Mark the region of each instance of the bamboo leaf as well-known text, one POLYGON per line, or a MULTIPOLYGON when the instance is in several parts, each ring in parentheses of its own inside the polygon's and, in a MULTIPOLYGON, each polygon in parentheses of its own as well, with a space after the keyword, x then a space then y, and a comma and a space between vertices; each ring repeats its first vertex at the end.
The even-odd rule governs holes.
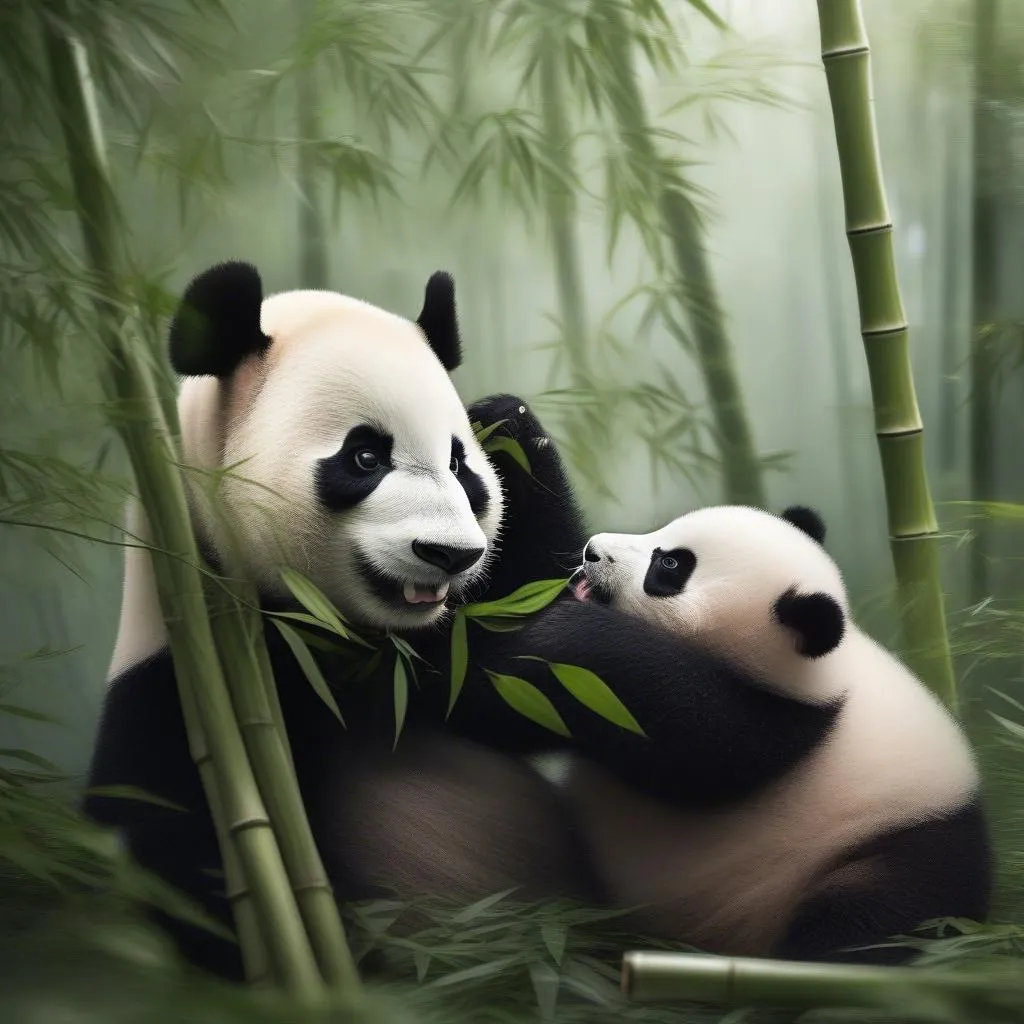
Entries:
POLYGON ((533 614, 550 604, 567 586, 568 578, 551 580, 531 581, 505 597, 498 600, 468 604, 461 610, 469 618, 516 616, 533 614))
POLYGON ((549 667, 559 681, 578 701, 603 718, 623 728, 642 736, 646 735, 633 716, 603 680, 590 670, 578 666, 548 662, 549 667))
POLYGON ((505 899, 515 891, 515 886, 497 893, 489 895, 475 902, 452 916, 451 920, 453 924, 464 925, 470 923, 493 906, 505 899))
POLYGON ((511 456, 527 474, 532 475, 531 467, 526 453, 517 441, 509 437, 501 435, 502 436, 491 437, 484 445, 485 451, 492 453, 503 452, 511 456))
POLYGON ((349 635, 333 605, 314 584, 293 569, 285 567, 280 572, 283 581, 298 602, 310 612, 320 624, 329 626, 333 631, 345 638, 349 635))
POLYGON ((172 802, 156 796, 136 787, 124 785, 98 786, 85 791, 87 795, 98 796, 108 798, 133 800, 158 806, 178 812, 185 813, 185 808, 172 802))
POLYGON ((488 670, 487 673, 498 693, 507 704, 520 714, 548 730, 566 737, 571 735, 563 720, 549 700, 539 689, 521 678, 495 673, 488 670))
POLYGON ((482 444, 503 424, 508 421, 503 419, 484 427, 480 422, 474 422, 472 425, 477 441, 482 444))
POLYGON ((568 934, 568 930, 565 925, 549 923, 542 923, 541 928, 541 936, 546 948, 557 965, 561 965, 565 950, 568 934))
POLYGON ((451 641, 451 662, 450 695, 446 718, 450 716, 464 683, 468 666, 468 647, 466 618, 462 611, 458 611, 454 618, 451 641))
POLYGON ((288 645, 313 689, 332 712, 341 724, 345 726, 343 717, 331 691, 314 657, 299 634, 285 623, 275 619, 274 624, 288 645))
POLYGON ((394 749, 397 745, 405 720, 408 703, 408 681, 406 673, 405 663, 401 655, 397 653, 395 661, 393 684, 394 696, 395 730, 394 749))
POLYGON ((16 705, 3 703, 5 704, 0 704, 0 715, 7 714, 35 721, 55 724, 55 720, 49 716, 33 710, 16 705))
POLYGON ((62 769, 45 758, 29 750, 22 748, 0 748, 0 757, 20 761, 58 776, 62 775, 62 769))
POLYGON ((427 988, 439 988, 458 985, 468 981, 493 977, 510 967, 521 963, 521 957, 519 953, 491 960, 444 976, 428 984, 427 988))

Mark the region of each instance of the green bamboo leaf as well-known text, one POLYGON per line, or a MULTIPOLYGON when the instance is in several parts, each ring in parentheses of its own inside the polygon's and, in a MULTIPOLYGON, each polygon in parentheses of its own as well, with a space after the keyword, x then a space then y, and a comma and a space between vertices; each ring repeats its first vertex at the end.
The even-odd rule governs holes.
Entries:
POLYGON ((482 444, 485 441, 502 425, 508 421, 503 419, 485 427, 480 422, 474 422, 472 425, 477 441, 482 444))
POLYGON ((546 948, 557 965, 561 965, 565 950, 567 939, 568 930, 565 925, 545 923, 541 925, 541 936, 546 948))
POLYGON ((518 442, 507 436, 501 435, 489 439, 484 445, 485 450, 489 453, 504 452, 512 457, 528 475, 532 475, 531 467, 526 453, 518 442))
POLYGON ((20 761, 56 775, 61 775, 62 771, 57 765, 27 749, 19 748, 0 748, 0 757, 20 761))
POLYGON ((416 949, 413 954, 414 964, 416 968, 417 976, 417 982, 422 983, 426 976, 431 960, 431 954, 424 950, 416 949))
POLYGON ((393 683, 394 693, 395 731, 394 749, 397 745, 404 724, 408 703, 408 682, 404 660, 400 654, 397 654, 395 662, 393 683))
POLYGON ((565 589, 569 578, 549 580, 531 581, 505 597, 498 600, 468 604, 462 610, 467 617, 473 618, 529 615, 538 611, 550 604, 565 589))
POLYGON ((296 599, 305 608, 322 624, 328 625, 333 631, 346 638, 348 634, 334 606, 316 586, 302 575, 294 570, 286 567, 279 572, 283 581, 296 599))
POLYGON ((482 979, 495 976, 508 968, 521 964, 522 960, 520 953, 490 960, 480 964, 445 975, 428 984, 426 988, 441 988, 460 984, 469 981, 478 981, 482 979))
POLYGON ((27 719, 33 721, 44 722, 53 724, 56 721, 49 716, 33 710, 16 705, 4 703, 0 705, 0 715, 6 714, 27 719))
POLYGON ((578 701, 603 718, 630 731, 642 736, 646 735, 636 720, 602 679, 590 670, 578 666, 549 662, 548 665, 558 680, 578 701))
POLYGON ((496 904, 505 899, 515 891, 514 887, 480 899, 451 917, 452 923, 463 925, 471 922, 496 904))
POLYGON ((995 713, 990 711, 989 715, 1013 736, 1018 739, 1024 740, 1024 726, 1021 725, 995 713))
POLYGON ((186 812, 185 808, 172 802, 156 796, 134 786, 120 785, 94 787, 85 791, 87 795, 118 799, 127 799, 162 807, 182 813, 186 812))
POLYGON ((506 633, 519 631, 524 628, 525 624, 521 617, 474 617, 473 620, 475 624, 491 632, 500 633, 506 633))
POLYGON ((468 645, 466 619, 464 614, 459 610, 454 618, 451 641, 451 668, 450 695, 446 718, 450 716, 465 680, 468 666, 468 645))
POLYGON ((343 726, 347 728, 339 708, 312 654, 300 636, 284 622, 274 619, 274 624, 286 641, 307 679, 317 694, 328 707, 343 726))
POLYGON ((511 707, 525 717, 551 731, 566 737, 571 735, 568 729, 549 699, 538 689, 527 681, 520 678, 491 672, 488 669, 487 674, 501 697, 511 707))

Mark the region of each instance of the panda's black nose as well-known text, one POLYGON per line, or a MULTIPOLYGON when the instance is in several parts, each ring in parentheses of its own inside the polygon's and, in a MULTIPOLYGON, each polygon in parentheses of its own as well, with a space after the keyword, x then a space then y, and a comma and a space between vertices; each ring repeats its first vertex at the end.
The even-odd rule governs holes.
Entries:
POLYGON ((412 542, 412 548, 415 555, 425 562, 447 573, 454 575, 467 569, 477 562, 484 553, 485 548, 465 548, 426 542, 417 540, 412 542))
POLYGON ((597 562, 601 560, 601 556, 597 552, 592 546, 588 545, 587 546, 584 551, 584 557, 587 562, 597 562))

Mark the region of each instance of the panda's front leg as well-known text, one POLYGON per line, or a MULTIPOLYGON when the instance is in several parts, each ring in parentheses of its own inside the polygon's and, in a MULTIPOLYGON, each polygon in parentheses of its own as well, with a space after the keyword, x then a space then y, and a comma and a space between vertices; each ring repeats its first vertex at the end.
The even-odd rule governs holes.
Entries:
POLYGON ((496 556, 490 564, 486 583, 471 595, 472 600, 491 600, 503 597, 530 581, 568 577, 580 563, 587 538, 583 516, 556 445, 525 401, 516 395, 501 394, 485 397, 467 408, 471 422, 489 432, 483 443, 502 485, 504 509, 496 556))

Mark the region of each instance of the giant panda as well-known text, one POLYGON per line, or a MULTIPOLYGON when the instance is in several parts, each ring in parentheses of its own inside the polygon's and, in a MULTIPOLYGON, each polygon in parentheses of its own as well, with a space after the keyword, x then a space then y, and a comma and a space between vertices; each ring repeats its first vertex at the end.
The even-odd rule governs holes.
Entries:
POLYGON ((635 694, 637 677, 645 680, 644 700, 627 705, 654 742, 674 743, 674 766, 658 787, 643 779, 645 792, 587 758, 572 755, 546 774, 569 798, 605 899, 616 908, 640 908, 627 919, 638 932, 728 955, 767 955, 795 959, 897 963, 913 955, 912 947, 885 941, 941 917, 983 920, 989 911, 992 857, 976 762, 968 741, 943 704, 899 661, 853 622, 840 570, 824 549, 825 524, 815 511, 795 506, 780 516, 748 507, 712 507, 696 510, 647 535, 599 534, 591 538, 571 586, 577 602, 560 604, 528 626, 519 640, 524 654, 588 667, 616 691, 635 694), (695 671, 695 649, 718 657, 710 672, 695 671))
MULTIPOLYGON (((492 396, 464 409, 449 374, 462 359, 452 279, 441 272, 430 277, 416 322, 332 291, 292 291, 265 297, 259 272, 247 263, 212 266, 189 284, 169 329, 169 362, 183 378, 178 404, 184 462, 200 472, 189 474, 189 506, 209 570, 251 580, 268 612, 294 608, 278 572, 285 565, 304 573, 383 654, 377 668, 353 661, 352 652, 313 651, 343 713, 344 726, 325 708, 275 627, 265 632, 300 787, 330 880, 341 902, 378 893, 376 872, 468 897, 510 880, 531 895, 568 891, 593 899, 589 860, 563 797, 522 760, 552 743, 552 733, 510 708, 482 675, 488 664, 516 646, 514 636, 477 630, 472 639, 473 672, 449 715, 447 680, 452 607, 461 601, 505 596, 528 580, 567 577, 585 542, 581 516, 555 448, 530 409, 513 395, 492 396), (460 863, 454 852, 437 879, 416 848, 388 838, 387 817, 417 813, 450 838, 472 843, 480 803, 461 801, 457 781, 473 778, 489 796, 488 831, 460 863), (394 754, 393 659, 387 631, 412 639, 426 666, 410 690, 404 728, 394 754), (476 421, 518 441, 529 458, 529 474, 505 453, 488 458, 471 427, 476 421), (369 813, 365 836, 344 823, 369 813), (207 485, 220 475, 218 506, 209 502, 207 485)), ((191 761, 168 644, 148 552, 149 529, 137 506, 130 511, 121 615, 83 806, 88 816, 120 831, 132 856, 225 924, 232 922, 214 832, 198 773, 191 761), (141 802, 100 792, 111 786, 141 789, 163 802, 141 802)), ((658 778, 666 762, 645 742, 604 747, 605 734, 580 707, 568 713, 572 746, 623 778, 658 778)), ((237 945, 162 913, 158 917, 189 961, 227 978, 242 976, 237 945)))

